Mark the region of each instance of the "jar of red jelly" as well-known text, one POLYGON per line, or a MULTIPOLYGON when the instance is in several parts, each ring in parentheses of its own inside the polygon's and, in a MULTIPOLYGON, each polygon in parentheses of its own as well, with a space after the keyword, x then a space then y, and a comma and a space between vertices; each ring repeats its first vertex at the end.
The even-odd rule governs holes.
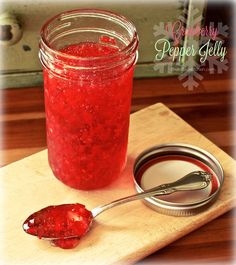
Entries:
POLYGON ((45 23, 41 31, 40 49, 39 56, 43 66, 48 153, 49 164, 55 176, 64 183, 74 188, 84 190, 96 189, 106 186, 118 177, 125 165, 126 158, 133 73, 137 57, 138 38, 134 25, 124 17, 107 11, 91 9, 86 10, 82 9, 65 12, 54 17, 45 23))

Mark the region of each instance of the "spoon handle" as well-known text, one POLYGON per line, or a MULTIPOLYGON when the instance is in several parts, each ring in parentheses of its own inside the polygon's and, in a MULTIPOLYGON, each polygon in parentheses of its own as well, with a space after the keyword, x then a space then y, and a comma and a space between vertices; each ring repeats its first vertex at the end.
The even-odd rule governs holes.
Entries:
POLYGON ((182 178, 174 182, 160 185, 158 186, 137 194, 132 195, 116 200, 112 202, 95 208, 91 211, 94 218, 104 211, 112 208, 121 204, 141 199, 148 197, 164 195, 166 195, 179 191, 189 191, 198 190, 206 188, 209 184, 211 180, 211 174, 207 172, 201 171, 195 171, 190 173, 182 178))

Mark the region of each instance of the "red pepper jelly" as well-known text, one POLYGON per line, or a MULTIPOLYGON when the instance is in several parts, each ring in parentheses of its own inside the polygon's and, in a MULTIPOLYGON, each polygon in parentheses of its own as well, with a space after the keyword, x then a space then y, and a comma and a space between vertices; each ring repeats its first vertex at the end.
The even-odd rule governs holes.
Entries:
POLYGON ((47 132, 48 157, 50 166, 55 176, 64 183, 74 188, 84 190, 96 189, 106 186, 118 177, 125 165, 128 136, 130 106, 132 91, 133 70, 137 59, 137 52, 138 40, 135 28, 126 18, 106 11, 96 10, 75 10, 58 15, 47 22, 42 28, 39 54, 44 70, 45 105, 47 132))
POLYGON ((66 249, 74 248, 79 244, 80 238, 84 236, 88 232, 93 219, 92 213, 86 209, 84 205, 76 203, 78 204, 66 204, 54 206, 49 206, 38 211, 28 217, 23 224, 23 228, 26 233, 36 236, 40 239, 44 238, 52 241, 53 245, 66 249))

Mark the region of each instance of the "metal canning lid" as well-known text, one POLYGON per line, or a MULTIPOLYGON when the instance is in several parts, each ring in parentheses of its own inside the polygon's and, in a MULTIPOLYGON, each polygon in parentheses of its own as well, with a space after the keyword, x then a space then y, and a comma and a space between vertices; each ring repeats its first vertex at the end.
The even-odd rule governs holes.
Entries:
POLYGON ((179 216, 184 216, 196 214, 204 210, 208 207, 215 201, 223 183, 224 177, 223 170, 218 160, 212 155, 206 151, 195 146, 184 144, 164 144, 162 145, 155 146, 142 152, 137 158, 134 165, 134 179, 136 190, 141 192, 162 184, 174 181, 193 171, 205 171, 209 172, 213 175, 211 184, 206 189, 195 191, 183 191, 171 194, 170 195, 156 196, 144 199, 145 204, 157 211, 164 214, 179 216))

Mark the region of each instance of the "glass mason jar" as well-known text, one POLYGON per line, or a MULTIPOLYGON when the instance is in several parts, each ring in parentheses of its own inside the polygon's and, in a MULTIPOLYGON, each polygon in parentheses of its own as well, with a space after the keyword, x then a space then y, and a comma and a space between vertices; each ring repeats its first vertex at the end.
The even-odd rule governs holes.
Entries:
POLYGON ((96 189, 106 186, 118 177, 125 165, 126 158, 133 73, 137 57, 138 38, 134 25, 124 17, 107 11, 91 9, 82 9, 62 13, 47 21, 42 28, 41 35, 39 56, 43 66, 47 136, 48 156, 50 166, 55 176, 64 183, 74 188, 84 190, 96 189))

